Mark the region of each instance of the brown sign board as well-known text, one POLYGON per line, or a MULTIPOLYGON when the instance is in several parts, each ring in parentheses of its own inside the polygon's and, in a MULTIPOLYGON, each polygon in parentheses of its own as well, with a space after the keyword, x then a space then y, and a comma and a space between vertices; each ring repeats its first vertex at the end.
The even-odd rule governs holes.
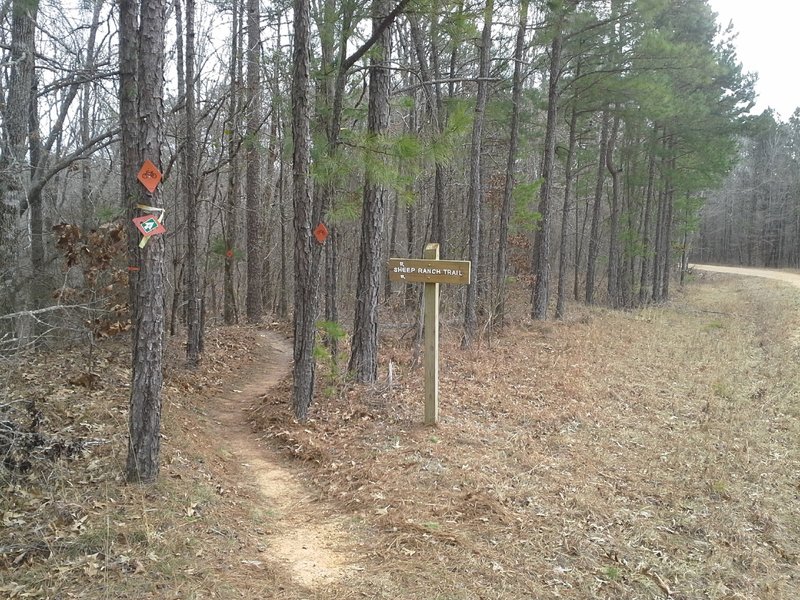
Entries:
POLYGON ((390 258, 388 264, 390 281, 394 281, 410 283, 416 282, 433 283, 470 284, 471 266, 470 261, 390 258))

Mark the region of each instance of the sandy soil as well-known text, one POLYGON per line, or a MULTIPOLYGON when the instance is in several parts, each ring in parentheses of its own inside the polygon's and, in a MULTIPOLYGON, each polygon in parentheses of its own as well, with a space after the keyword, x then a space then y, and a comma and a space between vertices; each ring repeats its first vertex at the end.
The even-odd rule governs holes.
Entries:
POLYGON ((261 357, 254 368, 242 374, 236 384, 215 403, 212 418, 223 432, 224 444, 249 475, 263 497, 266 510, 275 516, 277 523, 273 533, 265 540, 271 556, 283 563, 297 583, 307 588, 335 582, 354 568, 353 557, 347 548, 347 534, 336 520, 324 518, 326 511, 293 472, 284 466, 271 449, 264 445, 252 431, 248 421, 248 410, 257 398, 279 382, 290 371, 291 347, 288 341, 273 332, 264 331, 259 334, 259 347, 252 350, 261 357))
POLYGON ((696 264, 691 264, 689 268, 705 271, 766 278, 783 281, 800 288, 800 274, 773 269, 723 266, 696 264))

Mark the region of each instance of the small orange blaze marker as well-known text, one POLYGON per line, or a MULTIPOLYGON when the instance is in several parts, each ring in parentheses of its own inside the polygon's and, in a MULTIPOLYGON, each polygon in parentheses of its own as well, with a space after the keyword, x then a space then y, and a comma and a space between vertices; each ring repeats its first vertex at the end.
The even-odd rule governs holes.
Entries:
POLYGON ((323 244, 328 237, 329 231, 327 227, 323 223, 319 223, 315 229, 313 233, 318 243, 323 244))

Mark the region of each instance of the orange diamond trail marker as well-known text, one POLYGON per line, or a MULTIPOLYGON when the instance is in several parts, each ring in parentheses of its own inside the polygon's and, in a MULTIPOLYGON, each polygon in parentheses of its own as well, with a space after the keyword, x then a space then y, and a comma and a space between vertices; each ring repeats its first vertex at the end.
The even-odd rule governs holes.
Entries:
POLYGON ((151 194, 155 191, 162 178, 162 174, 153 162, 146 160, 143 164, 137 176, 138 179, 151 194))
POLYGON ((313 233, 318 243, 323 244, 328 237, 329 231, 327 227, 323 223, 319 223, 315 229, 313 233))

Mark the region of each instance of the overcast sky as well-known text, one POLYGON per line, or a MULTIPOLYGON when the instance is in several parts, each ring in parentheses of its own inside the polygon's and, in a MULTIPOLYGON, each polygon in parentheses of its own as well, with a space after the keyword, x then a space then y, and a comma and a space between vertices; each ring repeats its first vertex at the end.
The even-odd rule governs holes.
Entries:
POLYGON ((718 21, 723 28, 732 20, 735 30, 740 32, 736 42, 738 56, 746 71, 758 73, 759 79, 756 88, 758 95, 754 112, 758 114, 768 107, 775 109, 783 120, 787 120, 800 104, 800 0, 709 0, 709 4, 719 16, 718 21))

